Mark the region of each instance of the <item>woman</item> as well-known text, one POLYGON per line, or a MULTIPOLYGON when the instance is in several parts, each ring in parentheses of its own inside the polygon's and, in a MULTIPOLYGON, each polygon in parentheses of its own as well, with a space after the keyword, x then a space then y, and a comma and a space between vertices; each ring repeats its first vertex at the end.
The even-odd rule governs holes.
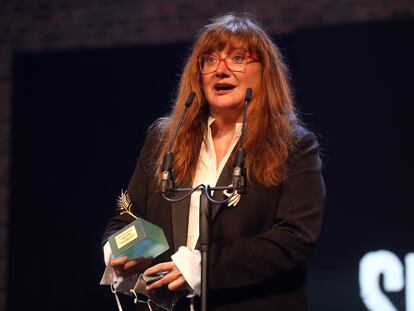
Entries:
MULTIPOLYGON (((195 193, 187 201, 171 204, 162 198, 160 191, 160 169, 163 156, 167 150, 184 108, 186 98, 191 91, 195 92, 195 99, 187 114, 173 147, 175 178, 179 187, 203 184, 226 186, 231 184, 231 172, 234 155, 239 143, 244 98, 247 88, 252 88, 253 95, 248 107, 244 147, 246 151, 247 191, 234 206, 213 206, 212 241, 209 258, 209 310, 307 310, 305 287, 306 283, 305 263, 319 233, 325 194, 317 143, 314 135, 302 127, 296 116, 286 70, 278 49, 264 31, 251 18, 229 14, 216 19, 204 28, 196 42, 182 74, 175 105, 170 115, 156 122, 150 130, 127 191, 133 203, 133 213, 163 228, 171 249, 153 261, 149 258, 141 258, 127 262, 127 258, 111 259, 109 264, 123 277, 143 272, 148 275, 163 271, 169 273, 149 286, 150 291, 167 285, 170 291, 179 291, 189 288, 199 294, 200 255, 197 250, 199 193, 195 193)), ((133 220, 129 215, 123 214, 112 219, 103 240, 133 220)), ((187 299, 183 299, 181 310, 186 310, 187 299)), ((221 192, 214 195, 225 198, 221 192)))

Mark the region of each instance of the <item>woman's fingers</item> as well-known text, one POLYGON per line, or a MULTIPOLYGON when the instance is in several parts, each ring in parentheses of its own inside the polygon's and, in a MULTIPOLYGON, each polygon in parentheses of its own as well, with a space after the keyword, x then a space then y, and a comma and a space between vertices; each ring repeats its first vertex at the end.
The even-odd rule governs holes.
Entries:
POLYGON ((151 275, 160 272, 166 271, 170 271, 177 267, 173 264, 175 263, 171 261, 169 262, 165 262, 155 265, 154 266, 147 269, 144 273, 146 275, 151 275))
POLYGON ((174 263, 175 262, 170 262, 162 263, 154 266, 146 270, 145 273, 147 275, 152 275, 159 272, 167 271, 169 274, 164 275, 161 279, 147 286, 146 289, 149 290, 155 289, 163 286, 167 286, 171 290, 176 290, 181 289, 187 283, 179 270, 174 263))
POLYGON ((127 261, 128 257, 127 256, 123 256, 121 257, 116 259, 112 257, 109 262, 112 267, 123 266, 127 261))
POLYGON ((169 274, 164 275, 161 279, 152 283, 146 287, 147 290, 151 290, 157 288, 168 285, 169 284, 178 278, 178 277, 182 274, 178 272, 173 270, 168 273, 169 274))
MULTIPOLYGON (((145 275, 153 275, 160 272, 169 272, 159 280, 158 280, 149 285, 146 289, 149 290, 155 289, 163 286, 167 286, 172 291, 183 289, 187 284, 184 278, 179 270, 174 263, 171 261, 158 264, 145 270, 145 275)), ((139 273, 143 271, 150 265, 152 261, 152 257, 141 257, 127 262, 128 257, 124 256, 117 259, 111 258, 110 264, 114 269, 118 275, 124 277, 139 273)))
POLYGON ((142 272, 152 261, 152 257, 141 257, 134 260, 127 262, 123 265, 123 268, 126 270, 131 268, 136 267, 140 268, 142 272))
POLYGON ((125 277, 128 276, 144 271, 151 263, 152 261, 152 257, 140 257, 136 259, 127 262, 128 258, 124 256, 117 259, 112 258, 110 261, 110 264, 114 269, 117 274, 117 275, 125 277))
POLYGON ((168 287, 170 291, 176 291, 185 289, 187 287, 187 283, 182 275, 175 280, 168 284, 168 287))

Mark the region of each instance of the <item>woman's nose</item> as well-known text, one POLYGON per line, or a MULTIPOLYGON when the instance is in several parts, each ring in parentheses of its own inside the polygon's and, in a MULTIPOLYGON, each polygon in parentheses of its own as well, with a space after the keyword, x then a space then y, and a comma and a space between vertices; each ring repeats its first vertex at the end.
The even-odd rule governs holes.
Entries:
POLYGON ((228 74, 230 70, 229 69, 227 66, 226 61, 224 58, 222 59, 220 59, 216 72, 216 74, 228 74))

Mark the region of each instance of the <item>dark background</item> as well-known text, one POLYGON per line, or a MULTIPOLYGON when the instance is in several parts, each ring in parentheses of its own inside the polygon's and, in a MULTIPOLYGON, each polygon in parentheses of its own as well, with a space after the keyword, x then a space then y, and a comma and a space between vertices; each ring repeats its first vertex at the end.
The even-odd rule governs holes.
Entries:
MULTIPOLYGON (((8 310, 113 310, 117 307, 108 287, 97 286, 104 267, 100 246, 101 235, 109 218, 114 212, 116 196, 127 184, 144 138, 146 129, 155 119, 168 111, 190 43, 168 45, 40 53, 21 53, 14 56, 13 76, 12 147, 9 245, 8 310)), ((390 250, 403 259, 406 254, 414 251, 411 201, 412 173, 411 106, 414 102, 412 72, 414 68, 413 20, 304 29, 285 37, 275 37, 291 68, 298 107, 304 120, 320 137, 328 195, 322 235, 309 264, 310 301, 312 310, 366 310, 359 295, 358 262, 365 253, 381 249, 390 250)), ((404 290, 389 295, 398 310, 405 310, 405 294, 404 290)))

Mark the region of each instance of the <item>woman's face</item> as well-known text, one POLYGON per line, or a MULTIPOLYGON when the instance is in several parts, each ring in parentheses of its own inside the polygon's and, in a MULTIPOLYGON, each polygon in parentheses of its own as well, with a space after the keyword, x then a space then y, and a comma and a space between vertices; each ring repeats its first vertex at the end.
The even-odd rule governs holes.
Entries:
POLYGON ((214 116, 218 114, 231 111, 242 114, 243 109, 243 105, 246 89, 250 87, 253 89, 253 95, 258 92, 262 82, 262 67, 260 63, 251 58, 248 59, 248 63, 244 72, 231 71, 227 66, 229 62, 229 56, 233 57, 236 55, 234 50, 229 50, 228 48, 221 51, 216 51, 209 54, 220 60, 216 71, 205 74, 202 73, 202 86, 210 108, 210 113, 214 116))

